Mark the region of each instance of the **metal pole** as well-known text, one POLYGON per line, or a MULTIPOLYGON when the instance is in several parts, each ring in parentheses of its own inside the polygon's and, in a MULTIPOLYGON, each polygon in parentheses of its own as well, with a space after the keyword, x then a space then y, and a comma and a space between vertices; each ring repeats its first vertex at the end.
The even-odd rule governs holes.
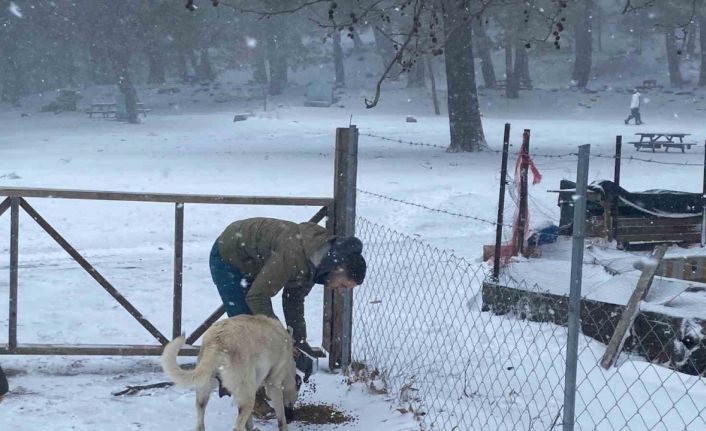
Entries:
MULTIPOLYGON (((348 236, 355 236, 356 198, 357 172, 358 138, 358 129, 353 125, 348 128, 347 146, 345 157, 345 202, 343 224, 340 230, 341 234, 348 236)), ((342 296, 343 306, 341 321, 342 326, 341 367, 345 369, 350 365, 352 358, 352 334, 353 290, 348 290, 340 296, 342 296)))
POLYGON ((173 326, 172 337, 176 338, 182 333, 182 302, 183 280, 183 256, 184 214, 184 203, 175 203, 175 232, 174 255, 174 275, 173 298, 173 326))
MULTIPOLYGON (((355 218, 357 171, 358 129, 353 125, 348 128, 336 128, 336 146, 334 192, 334 205, 333 234, 340 236, 350 236, 355 234, 355 218)), ((324 346, 329 345, 329 369, 346 368, 351 363, 352 319, 353 292, 349 291, 343 294, 334 294, 325 291, 324 310, 324 346), (328 333, 326 329, 327 325, 330 329, 328 333)))
MULTIPOLYGON (((620 186, 621 153, 622 147, 622 138, 621 134, 616 136, 615 150, 614 173, 614 182, 616 186, 620 186)), ((611 240, 617 240, 618 218, 618 203, 617 199, 612 205, 611 214, 611 240)))
POLYGON ((496 283, 499 279, 502 231, 504 212, 504 203, 507 172, 507 164, 509 149, 510 127, 510 123, 506 123, 504 130, 503 145, 501 167, 501 173, 498 204, 498 210, 496 228, 496 236, 494 256, 493 274, 493 278, 496 283))
POLYGON ((563 431, 574 431, 576 383, 579 327, 582 274, 587 191, 590 145, 581 145, 579 149, 579 154, 577 170, 576 190, 574 196, 572 260, 570 286, 570 295, 568 307, 568 333, 565 376, 564 399, 563 431))
POLYGON ((706 243, 706 142, 705 140, 704 161, 704 165, 702 196, 702 215, 701 244, 703 248, 706 243))
POLYGON ((11 351, 17 348, 17 321, 18 299, 18 267, 19 245, 19 204, 20 198, 14 196, 10 201, 11 226, 10 241, 10 264, 9 320, 9 331, 8 346, 11 351))
MULTIPOLYGON (((517 248, 518 252, 523 256, 525 251, 524 242, 526 232, 525 228, 528 212, 528 164, 523 159, 520 169, 520 199, 519 208, 517 248)), ((524 129, 521 153, 529 156, 530 133, 530 129, 524 129)))

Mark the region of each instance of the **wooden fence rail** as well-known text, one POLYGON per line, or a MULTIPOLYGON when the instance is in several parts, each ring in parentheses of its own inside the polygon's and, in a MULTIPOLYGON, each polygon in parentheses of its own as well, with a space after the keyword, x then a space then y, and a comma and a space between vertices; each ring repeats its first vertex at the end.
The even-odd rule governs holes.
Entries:
MULTIPOLYGON (((178 336, 182 331, 183 244, 184 234, 184 207, 186 203, 203 204, 281 206, 308 206, 321 207, 310 221, 318 222, 328 216, 333 217, 334 198, 322 197, 239 196, 229 195, 180 194, 56 189, 0 187, 0 196, 7 196, 0 204, 0 216, 9 209, 11 221, 10 252, 9 331, 7 344, 0 344, 0 354, 43 355, 160 355, 164 344, 168 343, 168 338, 161 332, 104 277, 43 217, 28 203, 27 198, 39 198, 170 203, 175 204, 174 276, 171 337, 178 336), (17 339, 17 326, 19 239, 19 209, 23 210, 40 226, 128 312, 160 343, 155 345, 100 345, 20 344, 17 339)), ((181 351, 182 355, 196 355, 199 348, 191 346, 208 328, 225 313, 222 305, 188 336, 187 346, 181 351)))

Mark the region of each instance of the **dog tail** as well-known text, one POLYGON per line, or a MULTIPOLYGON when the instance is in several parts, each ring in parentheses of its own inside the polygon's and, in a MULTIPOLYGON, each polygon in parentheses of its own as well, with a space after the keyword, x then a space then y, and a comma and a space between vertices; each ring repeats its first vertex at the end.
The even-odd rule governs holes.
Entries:
POLYGON ((186 370, 181 368, 178 364, 176 360, 179 351, 185 343, 184 335, 176 338, 165 346, 161 359, 163 370, 174 383, 181 386, 192 387, 200 387, 205 385, 212 378, 214 370, 217 369, 218 353, 211 349, 202 351, 197 364, 194 370, 186 370))

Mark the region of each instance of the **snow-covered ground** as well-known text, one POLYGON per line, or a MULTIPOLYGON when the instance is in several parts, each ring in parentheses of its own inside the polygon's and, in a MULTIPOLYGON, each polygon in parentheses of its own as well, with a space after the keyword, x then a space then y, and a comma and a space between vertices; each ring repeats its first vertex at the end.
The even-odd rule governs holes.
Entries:
MULTIPOLYGON (((88 117, 81 113, 37 114, 30 100, 24 109, 0 110, 0 186, 190 193, 301 196, 330 196, 332 192, 334 130, 354 123, 365 133, 444 146, 448 143, 448 119, 431 115, 431 104, 421 91, 417 99, 397 90, 386 91, 379 109, 364 111, 360 95, 353 90, 332 108, 304 108, 299 94, 270 99, 266 113, 256 101, 214 103, 201 91, 198 104, 184 96, 189 86, 172 100, 155 98, 155 109, 143 123, 135 126, 88 117), (233 112, 253 111, 256 115, 243 122, 232 122, 233 112), (418 123, 405 123, 407 113, 417 116, 418 123)), ((49 423, 57 429, 192 429, 193 392, 177 389, 155 389, 133 397, 115 397, 110 394, 127 386, 165 380, 155 358, 0 357, 3 367, 11 372, 12 393, 0 407, 0 429, 34 430, 49 423)), ((173 207, 168 204, 124 203, 39 199, 28 201, 143 313, 165 333, 170 332, 173 223, 173 207)), ((532 129, 531 153, 550 155, 573 153, 578 145, 590 142, 592 154, 612 154, 615 135, 651 130, 683 130, 699 141, 706 137, 706 126, 701 120, 705 94, 681 95, 655 93, 643 109, 644 127, 623 125, 629 95, 611 90, 600 94, 539 90, 509 102, 497 91, 483 92, 484 128, 491 149, 500 148, 504 122, 512 123, 512 142, 516 149, 523 128, 532 129)), ((150 336, 54 243, 29 217, 21 215, 19 335, 20 343, 150 343, 150 336)), ((360 136, 359 189, 489 220, 496 217, 500 159, 498 153, 458 154, 360 136)), ((207 255, 213 240, 230 220, 258 215, 305 220, 318 208, 187 205, 185 222, 184 329, 194 328, 217 307, 219 301, 208 272, 207 255)), ((388 226, 479 264, 482 245, 494 242, 494 225, 433 212, 359 193, 358 214, 375 223, 388 226)), ((314 428, 404 430, 419 428, 411 414, 401 414, 385 396, 370 394, 365 385, 346 386, 343 376, 322 371, 313 378, 317 391, 307 392, 305 402, 330 402, 359 419, 353 424, 314 428)), ((659 188, 696 192, 701 190, 702 168, 626 161, 622 169, 622 185, 630 191, 659 188)), ((532 225, 558 220, 557 195, 545 191, 558 188, 560 178, 575 178, 575 157, 534 159, 545 178, 530 189, 532 225)), ((536 356, 550 361, 562 359, 563 329, 544 326, 523 333, 518 323, 494 320, 480 327, 506 330, 521 339, 550 330, 553 341, 536 356)), ((0 220, 0 334, 7 334, 9 239, 9 214, 0 220)), ((222 431, 231 428, 234 411, 228 398, 209 404, 208 428, 222 431)), ((321 289, 315 289, 306 302, 310 342, 321 343, 321 289)), ((488 395, 476 404, 463 404, 463 409, 487 409, 486 401, 502 403, 513 378, 492 375, 488 395)), ((683 153, 638 153, 644 158, 681 163, 703 161, 703 145, 683 153)), ((591 158, 590 180, 612 178, 613 161, 607 158, 591 158)), ((490 343, 479 361, 496 366, 492 349, 502 345, 490 343)), ((585 339, 582 351, 597 354, 603 346, 585 339)), ((586 374, 595 373, 593 356, 583 356, 586 374)), ((541 269, 534 284, 558 275, 541 269)), ((556 389, 558 373, 539 381, 556 389)), ((654 378, 663 389, 677 377, 654 378)), ((597 394, 591 408, 611 398, 604 393, 597 394)), ((474 291, 456 297, 464 308, 474 291)), ((695 399, 706 399, 700 385, 693 389, 695 399)), ((508 416, 504 425, 523 423, 516 416, 508 416)), ((474 342, 478 332, 460 332, 474 342)), ((102 95, 85 91, 88 97, 99 101, 102 95)), ((637 403, 624 408, 631 412, 642 405, 637 403)), ((629 429, 640 429, 637 416, 629 429)), ((506 213, 512 214, 513 204, 509 198, 506 213)), ((546 408, 556 414, 557 406, 550 403, 546 408)), ((294 424, 292 429, 315 429, 294 424)), ((151 92, 142 97, 150 105, 151 92)))

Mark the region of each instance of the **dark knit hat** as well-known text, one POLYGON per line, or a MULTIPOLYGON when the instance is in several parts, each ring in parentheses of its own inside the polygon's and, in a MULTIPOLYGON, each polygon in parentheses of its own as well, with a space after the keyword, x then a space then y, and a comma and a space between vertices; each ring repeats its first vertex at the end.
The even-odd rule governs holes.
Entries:
POLYGON ((341 268, 346 271, 347 275, 359 284, 363 283, 366 272, 366 262, 362 255, 363 245, 359 239, 353 236, 348 237, 338 237, 333 240, 329 250, 322 260, 316 270, 314 280, 318 284, 324 284, 329 273, 337 268, 341 268))

